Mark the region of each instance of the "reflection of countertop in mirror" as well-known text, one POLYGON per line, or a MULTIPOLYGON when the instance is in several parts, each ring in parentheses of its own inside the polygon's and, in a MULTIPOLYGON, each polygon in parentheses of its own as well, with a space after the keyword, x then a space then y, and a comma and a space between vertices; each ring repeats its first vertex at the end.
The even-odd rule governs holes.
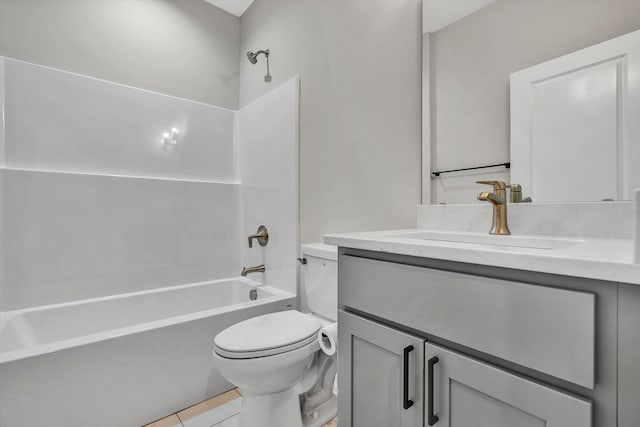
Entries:
POLYGON ((491 223, 491 207, 483 205, 441 205, 419 206, 418 211, 418 229, 325 235, 325 243, 358 249, 475 264, 626 283, 640 284, 640 264, 634 263, 633 218, 635 214, 632 202, 603 203, 526 204, 509 206, 511 236, 492 236, 488 234, 491 223))

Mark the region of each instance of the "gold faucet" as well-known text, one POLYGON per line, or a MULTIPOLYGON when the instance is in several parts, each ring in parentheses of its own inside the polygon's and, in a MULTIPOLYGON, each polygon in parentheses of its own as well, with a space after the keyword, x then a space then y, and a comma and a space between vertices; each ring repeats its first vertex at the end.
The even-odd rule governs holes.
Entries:
POLYGON ((250 273, 265 272, 265 268, 264 264, 253 267, 243 267, 242 271, 241 272, 241 276, 245 277, 250 273))
POLYGON ((500 235, 511 235, 507 222, 507 209, 506 186, 505 182, 499 181, 476 181, 476 183, 481 184, 492 185, 494 189, 494 193, 486 192, 482 192, 477 195, 477 199, 483 201, 487 201, 493 204, 493 224, 489 234, 500 235))
POLYGON ((513 203, 521 203, 523 202, 522 193, 522 186, 519 184, 510 184, 505 187, 510 189, 510 202, 513 203))

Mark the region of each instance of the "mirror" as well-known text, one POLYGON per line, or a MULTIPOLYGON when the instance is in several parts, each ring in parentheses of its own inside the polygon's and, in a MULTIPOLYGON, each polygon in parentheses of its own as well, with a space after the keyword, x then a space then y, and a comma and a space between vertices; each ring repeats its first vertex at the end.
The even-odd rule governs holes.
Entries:
MULTIPOLYGON (((511 182, 511 177, 522 179, 519 173, 523 160, 530 160, 529 152, 515 157, 512 148, 511 95, 510 76, 517 72, 636 30, 640 29, 640 2, 625 0, 587 0, 579 2, 572 0, 542 0, 534 2, 521 0, 423 0, 423 203, 474 203, 481 188, 475 181, 494 179, 511 182), (435 176, 430 173, 491 165, 498 166, 445 173, 435 176), (512 169, 505 168, 507 162, 512 169)), ((527 180, 523 190, 523 196, 535 195, 534 201, 593 201, 605 198, 628 199, 630 192, 622 188, 612 197, 605 196, 612 191, 576 192, 576 180, 559 179, 554 181, 557 190, 551 199, 536 193, 536 185, 527 180), (563 187, 565 181, 574 183, 563 187)), ((584 176, 584 150, 574 146, 572 162, 560 162, 560 177, 577 177, 576 168, 581 168, 584 176)), ((630 166, 639 153, 622 152, 609 155, 609 165, 599 165, 602 173, 619 174, 612 165, 616 156, 630 166)), ((549 169, 537 169, 534 162, 531 169, 539 176, 545 175, 549 169)), ((637 80, 630 80, 637 92, 637 80)))

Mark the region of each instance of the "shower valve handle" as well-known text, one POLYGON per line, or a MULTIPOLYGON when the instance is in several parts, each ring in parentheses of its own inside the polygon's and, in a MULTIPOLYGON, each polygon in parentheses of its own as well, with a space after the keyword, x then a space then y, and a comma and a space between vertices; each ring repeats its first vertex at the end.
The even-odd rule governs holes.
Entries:
POLYGON ((257 230, 256 234, 250 235, 248 238, 248 244, 249 248, 253 248, 253 239, 257 239, 258 242, 260 246, 266 246, 268 242, 269 236, 267 228, 263 225, 260 225, 257 230))

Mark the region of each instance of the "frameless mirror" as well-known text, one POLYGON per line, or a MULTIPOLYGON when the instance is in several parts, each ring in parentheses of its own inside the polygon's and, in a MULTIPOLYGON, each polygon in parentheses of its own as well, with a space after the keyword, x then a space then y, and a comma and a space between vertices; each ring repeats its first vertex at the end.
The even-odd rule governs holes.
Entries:
POLYGON ((542 202, 598 200, 628 200, 633 198, 633 190, 640 187, 640 170, 637 166, 640 155, 640 129, 635 118, 640 117, 640 86, 637 82, 640 68, 640 31, 635 31, 512 74, 510 87, 511 131, 511 179, 527 188, 534 200, 542 202))
POLYGON ((480 188, 474 181, 491 179, 523 184, 523 196, 531 196, 534 202, 618 200, 629 199, 634 187, 640 187, 640 168, 634 167, 640 160, 640 127, 629 118, 640 115, 639 101, 631 100, 640 93, 640 77, 635 53, 601 52, 598 59, 549 69, 548 62, 640 29, 640 2, 627 0, 587 0, 580 2, 569 0, 423 0, 423 203, 473 203, 480 188), (519 82, 516 90, 510 81, 511 74, 530 77, 519 82), (545 72, 532 75, 530 69, 545 72))

